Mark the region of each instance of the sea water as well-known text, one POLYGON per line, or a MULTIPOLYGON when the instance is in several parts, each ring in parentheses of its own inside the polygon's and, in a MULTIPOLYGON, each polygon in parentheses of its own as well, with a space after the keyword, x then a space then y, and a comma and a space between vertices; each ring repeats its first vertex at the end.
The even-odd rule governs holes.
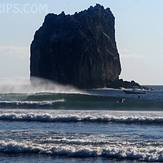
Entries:
POLYGON ((16 89, 18 88, 10 89, 1 89, 0 100, 0 162, 24 162, 22 163, 31 162, 49 163, 54 162, 60 163, 67 162, 73 163, 88 162, 96 163, 115 162, 127 163, 146 162, 163 162, 163 87, 153 87, 145 92, 129 94, 125 93, 123 89, 116 90, 114 89, 103 89, 87 90, 81 91, 67 87, 64 89, 55 85, 55 89, 36 89, 16 89))

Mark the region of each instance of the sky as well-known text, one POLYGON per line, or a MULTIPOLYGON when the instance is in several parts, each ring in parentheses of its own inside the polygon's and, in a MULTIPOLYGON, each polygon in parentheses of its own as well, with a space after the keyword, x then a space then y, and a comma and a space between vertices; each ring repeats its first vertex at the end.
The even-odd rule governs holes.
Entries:
POLYGON ((163 68, 163 45, 162 47, 163 39, 163 0, 80 0, 82 1, 72 0, 31 0, 26 1, 24 0, 0 0, 0 72, 0 79, 5 78, 9 79, 18 78, 29 78, 30 52, 30 45, 33 39, 35 31, 42 25, 45 16, 49 13, 53 13, 60 14, 63 10, 67 14, 72 14, 87 8, 92 5, 93 7, 97 2, 106 8, 110 8, 116 18, 116 22, 115 26, 116 30, 116 37, 117 45, 120 56, 122 68, 122 72, 120 78, 127 80, 134 80, 142 84, 163 84, 163 74, 162 76, 163 68))

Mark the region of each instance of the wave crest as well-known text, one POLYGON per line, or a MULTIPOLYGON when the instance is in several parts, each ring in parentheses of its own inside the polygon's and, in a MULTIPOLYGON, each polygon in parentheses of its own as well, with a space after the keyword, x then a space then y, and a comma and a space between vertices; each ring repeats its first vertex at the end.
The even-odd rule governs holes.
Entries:
POLYGON ((39 144, 31 142, 23 141, 25 142, 7 141, 9 142, 4 141, 0 141, 0 152, 3 153, 19 153, 46 154, 54 156, 79 157, 105 157, 121 159, 129 159, 145 161, 163 161, 163 147, 155 147, 151 146, 149 147, 145 147, 133 146, 135 147, 120 144, 103 146, 84 146, 74 145, 68 146, 70 145, 54 144, 39 144))
POLYGON ((161 125, 162 123, 163 125, 163 117, 159 117, 155 116, 156 117, 150 116, 141 116, 143 115, 137 116, 132 116, 122 115, 124 116, 109 115, 87 114, 79 114, 75 113, 67 114, 41 113, 18 113, 14 113, 10 112, 12 113, 0 113, 0 120, 7 121, 29 121, 48 122, 86 122, 105 123, 111 122, 114 123, 133 123, 148 124, 152 123, 161 125))

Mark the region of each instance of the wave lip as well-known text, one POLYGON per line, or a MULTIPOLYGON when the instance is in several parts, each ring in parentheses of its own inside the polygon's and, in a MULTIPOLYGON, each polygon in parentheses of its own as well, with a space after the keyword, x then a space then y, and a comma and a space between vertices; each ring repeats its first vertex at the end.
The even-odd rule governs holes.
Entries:
POLYGON ((24 153, 41 154, 45 154, 55 156, 77 157, 104 157, 111 158, 124 159, 128 159, 144 161, 163 161, 163 147, 159 147, 147 146, 143 147, 135 146, 120 144, 111 145, 107 144, 103 146, 86 146, 74 145, 52 144, 41 144, 30 142, 25 141, 21 142, 11 141, 0 141, 0 152, 3 153, 24 153))
POLYGON ((27 113, 29 112, 21 113, 2 113, 4 112, 0 113, 0 120, 3 121, 25 121, 52 122, 85 122, 106 123, 110 122, 115 123, 133 123, 148 124, 152 123, 161 125, 162 123, 163 125, 163 117, 141 116, 127 116, 100 115, 78 114, 63 114, 45 113, 27 113))

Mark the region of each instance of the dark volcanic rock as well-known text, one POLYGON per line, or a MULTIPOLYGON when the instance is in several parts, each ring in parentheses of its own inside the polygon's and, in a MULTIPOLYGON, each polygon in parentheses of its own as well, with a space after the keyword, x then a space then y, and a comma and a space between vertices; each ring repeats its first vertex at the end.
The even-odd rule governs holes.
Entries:
POLYGON ((42 26, 35 34, 34 39, 31 46, 31 64, 30 68, 31 72, 31 76, 47 79, 63 84, 73 85, 80 88, 90 88, 105 87, 109 86, 112 81, 119 79, 121 68, 119 56, 115 40, 115 19, 112 13, 109 8, 105 9, 103 6, 97 5, 94 7, 90 7, 89 9, 73 15, 65 15, 64 12, 59 15, 52 14, 48 14, 45 18, 44 22, 42 26))
POLYGON ((148 89, 144 87, 137 83, 138 82, 133 81, 129 82, 130 81, 125 81, 122 79, 118 79, 120 80, 115 80, 110 83, 109 87, 114 88, 129 88, 144 89, 148 89))

